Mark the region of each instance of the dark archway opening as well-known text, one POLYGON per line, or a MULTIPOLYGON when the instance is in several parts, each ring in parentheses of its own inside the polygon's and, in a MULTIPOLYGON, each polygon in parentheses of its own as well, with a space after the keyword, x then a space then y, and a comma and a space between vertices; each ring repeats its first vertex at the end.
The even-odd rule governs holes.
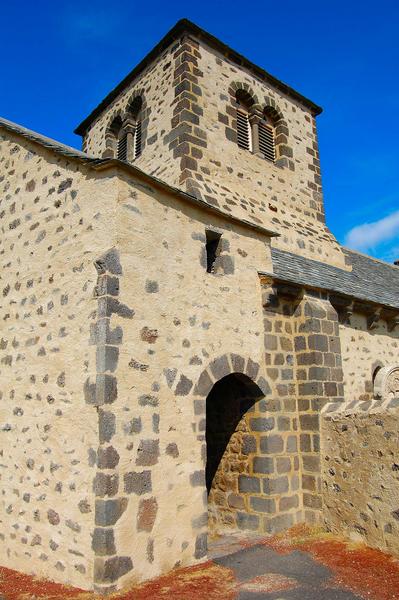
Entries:
POLYGON ((228 526, 234 527, 236 519, 235 513, 239 509, 245 509, 244 505, 240 506, 237 500, 239 491, 239 476, 250 472, 250 462, 249 454, 254 450, 248 447, 248 443, 251 436, 251 417, 255 408, 255 402, 264 396, 260 388, 246 375, 238 373, 234 373, 223 378, 214 385, 207 398, 206 409, 206 440, 207 446, 206 483, 208 494, 208 501, 209 523, 211 527, 228 526))

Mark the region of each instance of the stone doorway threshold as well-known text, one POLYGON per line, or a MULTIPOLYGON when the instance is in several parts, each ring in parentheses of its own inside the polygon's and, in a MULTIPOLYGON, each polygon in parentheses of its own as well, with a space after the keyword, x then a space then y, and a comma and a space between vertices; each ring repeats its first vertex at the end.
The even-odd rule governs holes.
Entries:
POLYGON ((265 542, 265 536, 257 534, 238 532, 231 532, 224 534, 208 535, 208 558, 212 560, 232 554, 244 548, 265 542))

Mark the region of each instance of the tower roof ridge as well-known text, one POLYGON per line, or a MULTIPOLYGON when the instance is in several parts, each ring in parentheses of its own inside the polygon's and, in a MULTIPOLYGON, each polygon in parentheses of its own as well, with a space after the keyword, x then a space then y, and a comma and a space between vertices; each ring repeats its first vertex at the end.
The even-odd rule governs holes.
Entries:
POLYGON ((186 18, 183 18, 178 21, 156 45, 100 103, 78 126, 74 131, 76 134, 83 135, 91 124, 126 87, 174 41, 178 39, 185 34, 190 34, 201 40, 214 49, 219 51, 225 56, 240 66, 246 68, 256 77, 270 84, 277 89, 298 102, 307 108, 316 116, 322 112, 322 108, 309 99, 304 96, 291 87, 275 77, 224 43, 214 36, 186 18))

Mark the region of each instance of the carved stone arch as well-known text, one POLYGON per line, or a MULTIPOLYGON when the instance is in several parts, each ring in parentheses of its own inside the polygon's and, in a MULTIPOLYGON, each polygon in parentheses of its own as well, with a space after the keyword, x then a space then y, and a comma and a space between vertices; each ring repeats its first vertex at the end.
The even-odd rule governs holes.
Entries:
POLYGON ((275 100, 269 96, 265 96, 264 103, 262 110, 263 115, 271 121, 275 129, 275 141, 276 163, 279 166, 288 166, 294 171, 293 152, 292 148, 289 142, 289 130, 287 122, 284 117, 275 100))
POLYGON ((105 149, 102 155, 103 158, 115 158, 117 154, 118 137, 120 132, 123 127, 124 121, 124 113, 123 109, 118 109, 112 113, 109 119, 105 132, 105 149))
POLYGON ((125 112, 125 116, 128 117, 135 114, 136 110, 135 104, 141 99, 141 104, 139 109, 140 113, 145 110, 147 106, 144 88, 140 88, 134 91, 130 96, 126 106, 125 112))
MULTIPOLYGON (((270 430, 274 419, 269 415, 265 417, 266 408, 263 404, 265 396, 271 396, 271 389, 261 373, 261 365, 250 357, 235 353, 226 353, 212 360, 200 374, 193 391, 194 409, 196 420, 197 439, 201 446, 202 469, 195 474, 195 479, 202 488, 203 494, 196 521, 201 522, 198 534, 196 546, 204 549, 202 556, 206 554, 206 542, 208 530, 219 533, 231 529, 261 530, 265 519, 262 509, 252 503, 250 496, 257 492, 261 492, 264 475, 259 471, 253 471, 257 458, 257 439, 262 447, 266 448, 270 430), (252 488, 252 483, 256 487, 255 493, 252 488)), ((260 504, 267 504, 269 500, 260 500, 260 504)))
POLYGON ((147 102, 144 88, 138 88, 132 92, 127 103, 124 115, 127 125, 134 125, 138 115, 139 117, 141 128, 141 151, 143 151, 147 142, 147 135, 149 120, 151 109, 148 105, 147 102), (135 104, 141 99, 141 104, 138 113, 135 104))
POLYGON ((258 96, 255 93, 250 85, 244 82, 235 81, 230 84, 228 91, 230 96, 233 100, 234 104, 236 104, 236 98, 237 92, 243 91, 246 95, 252 99, 253 104, 259 104, 258 96))
POLYGON ((118 109, 113 112, 108 121, 108 124, 106 128, 106 132, 112 132, 113 130, 114 124, 117 119, 120 119, 123 126, 124 116, 124 110, 122 109, 118 109))
POLYGON ((399 397, 399 364, 393 364, 395 365, 390 365, 380 368, 376 374, 374 381, 374 396, 376 399, 380 399, 384 401, 389 401, 399 397))
POLYGON ((245 375, 252 380, 254 384, 258 386, 264 395, 270 394, 270 387, 266 380, 260 374, 260 364, 249 358, 244 358, 243 356, 233 353, 227 353, 213 360, 202 372, 199 377, 196 385, 194 389, 194 396, 202 398, 206 398, 215 383, 224 377, 236 373, 240 373, 245 375))

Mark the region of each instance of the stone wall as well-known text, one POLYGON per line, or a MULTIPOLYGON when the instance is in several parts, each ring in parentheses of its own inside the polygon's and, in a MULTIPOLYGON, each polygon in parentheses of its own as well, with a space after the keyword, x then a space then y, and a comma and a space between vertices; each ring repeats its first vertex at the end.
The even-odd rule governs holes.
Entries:
POLYGON ((110 209, 115 192, 111 181, 100 175, 95 180, 83 165, 56 155, 36 144, 0 130, 1 323, 0 346, 0 509, 1 565, 90 589, 93 577, 92 534, 94 518, 94 498, 92 488, 98 442, 98 426, 94 409, 85 404, 83 391, 86 378, 95 370, 95 351, 89 345, 90 325, 95 319, 96 303, 92 296, 97 277, 93 263, 106 236, 112 236, 110 209))
MULTIPOLYGON (((107 541, 98 545, 95 577, 97 585, 111 590, 130 581, 140 581, 167 571, 177 565, 187 565, 206 557, 207 503, 205 481, 205 398, 202 387, 198 386, 204 369, 219 357, 232 354, 241 355, 244 372, 252 363, 257 364, 256 381, 264 371, 264 357, 261 294, 257 272, 260 264, 270 268, 269 238, 247 227, 238 225, 206 212, 153 186, 126 175, 120 181, 116 221, 118 272, 113 274, 105 268, 103 276, 118 279, 118 303, 107 301, 104 315, 108 317, 104 373, 112 377, 114 392, 101 407, 106 421, 101 447, 103 459, 101 480, 106 482, 101 492, 107 514, 98 526, 107 541), (222 234, 215 273, 208 273, 205 248, 207 228, 222 234)), ((211 385, 219 379, 216 371, 211 380, 211 385)), ((104 257, 98 264, 107 263, 104 257)), ((91 391, 94 379, 88 384, 91 391)))
MULTIPOLYGON (((104 593, 207 558, 208 504, 206 481, 207 402, 226 376, 245 378, 257 393, 241 396, 240 419, 218 471, 209 501, 211 524, 272 534, 301 521, 320 522, 322 506, 320 412, 327 403, 336 410, 341 406, 355 363, 350 355, 366 338, 364 322, 350 329, 340 325, 327 293, 301 289, 258 274, 272 271, 270 237, 261 230, 228 218, 169 190, 128 167, 88 163, 85 158, 68 158, 9 132, 1 137, 1 201, 2 313, 0 413, 1 422, 0 513, 3 564, 104 593), (207 259, 207 240, 219 238, 212 270, 207 259), (348 359, 343 376, 341 338, 348 359), (227 464, 229 476, 221 472, 227 464)), ((201 59, 201 53, 193 43, 175 49, 175 79, 188 75, 187 66, 201 59)), ((362 346, 362 357, 383 348, 381 324, 367 334, 367 343, 379 339, 370 351, 362 346)), ((390 360, 398 342, 395 335, 385 347, 384 360, 390 360)), ((354 377, 363 377, 371 362, 366 357, 354 377)), ((179 136, 168 142, 173 153, 185 142, 179 136)), ((187 187, 195 178, 195 170, 187 165, 187 187)), ((176 113, 186 118, 180 99, 175 105, 176 113)), ((331 506, 331 523, 341 509, 331 506)), ((334 432, 330 444, 340 445, 334 432)), ((189 153, 197 145, 190 138, 189 153)))
POLYGON ((272 455, 267 459, 270 493, 274 496, 277 516, 271 521, 271 530, 274 531, 288 527, 301 520, 312 523, 320 520, 322 506, 319 450, 320 446, 320 411, 327 402, 342 403, 343 391, 340 344, 338 333, 338 317, 325 295, 307 292, 284 285, 272 284, 268 278, 262 278, 264 314, 266 376, 271 386, 272 400, 265 403, 265 409, 275 415, 269 434, 265 454, 272 455))
POLYGON ((331 531, 399 556, 399 524, 398 471, 397 452, 399 440, 399 418, 396 410, 377 413, 335 413, 330 416, 327 412, 322 418, 323 521, 331 531))
POLYGON ((399 328, 389 331, 387 323, 382 318, 377 322, 373 329, 369 329, 367 325, 367 316, 357 313, 353 313, 350 318, 350 323, 340 324, 340 333, 342 352, 342 363, 347 401, 370 401, 373 397, 373 378, 376 368, 398 363, 399 341, 399 328))
POLYGON ((325 225, 324 211, 318 157, 318 146, 315 120, 308 109, 269 86, 213 50, 201 45, 199 66, 204 75, 199 82, 204 113, 198 124, 206 135, 207 146, 203 150, 203 157, 199 164, 197 177, 203 194, 206 199, 243 218, 250 218, 278 231, 282 236, 273 242, 280 247, 345 268, 342 252, 337 242, 325 225), (240 87, 249 92, 261 109, 268 106, 281 115, 285 125, 287 156, 275 164, 238 147, 236 141, 236 111, 234 105, 235 90, 240 87))
POLYGON ((228 362, 259 384, 264 370, 263 327, 258 269, 271 269, 269 238, 255 230, 214 215, 127 175, 89 170, 84 161, 68 159, 9 133, 2 137, 3 235, 4 318, 6 325, 2 332, 2 438, 10 441, 2 444, 2 534, 4 538, 2 564, 83 587, 109 592, 131 580, 141 580, 160 574, 179 564, 189 564, 206 557, 207 505, 205 482, 205 413, 204 370, 210 365, 211 386, 221 374, 211 366, 222 356, 240 356, 240 365, 228 362), (219 233, 221 240, 214 272, 207 272, 206 229, 219 233), (14 465, 28 474, 16 478, 14 465))

